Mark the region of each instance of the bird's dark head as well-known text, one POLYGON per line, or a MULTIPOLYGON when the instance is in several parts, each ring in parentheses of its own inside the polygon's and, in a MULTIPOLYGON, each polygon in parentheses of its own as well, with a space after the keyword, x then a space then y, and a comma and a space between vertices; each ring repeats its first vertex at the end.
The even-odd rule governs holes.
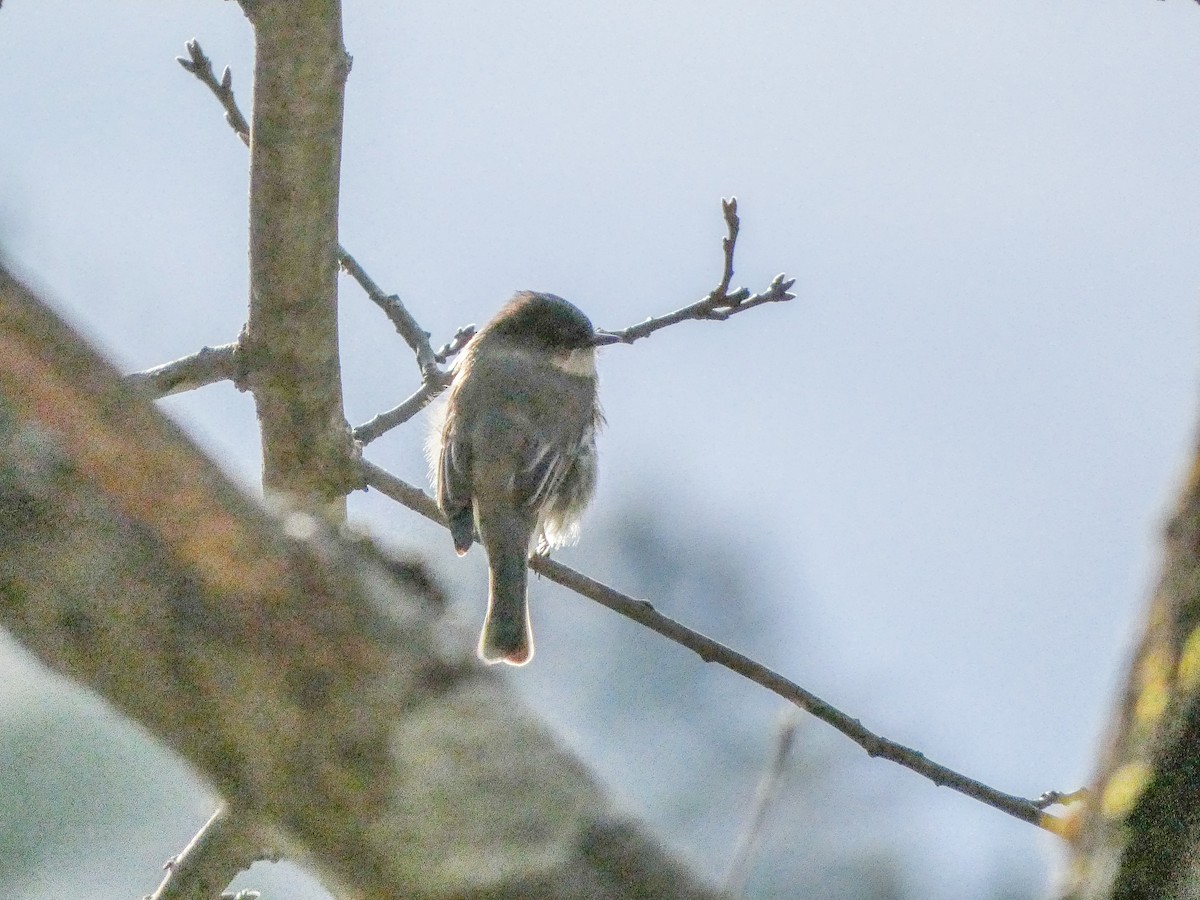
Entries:
POLYGON ((594 346, 596 332, 589 318, 573 304, 553 294, 523 291, 517 293, 496 315, 484 329, 485 333, 520 346, 560 353, 594 346))

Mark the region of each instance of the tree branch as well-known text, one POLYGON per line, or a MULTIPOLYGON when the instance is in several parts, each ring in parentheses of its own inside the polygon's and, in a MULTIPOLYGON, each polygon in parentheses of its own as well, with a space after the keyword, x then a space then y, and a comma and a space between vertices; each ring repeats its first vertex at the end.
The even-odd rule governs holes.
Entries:
POLYGON ((437 357, 430 343, 430 334, 424 330, 395 294, 387 295, 370 277, 354 258, 339 244, 338 259, 341 268, 353 277, 372 301, 383 311, 400 335, 414 352, 423 382, 435 381, 445 376, 439 367, 437 357))
MULTIPOLYGON (((945 786, 1031 824, 1058 833, 1056 817, 1046 813, 1032 800, 1005 793, 933 761, 920 752, 871 732, 856 719, 758 662, 658 612, 649 601, 635 599, 550 558, 534 555, 528 561, 531 570, 648 628, 694 652, 704 661, 718 664, 775 693, 834 728, 864 749, 872 757, 881 757, 919 774, 940 786, 945 786)), ((445 526, 446 522, 434 500, 421 489, 407 483, 370 462, 363 459, 362 468, 365 484, 429 519, 445 526)))
POLYGON ((225 110, 225 118, 227 123, 246 146, 250 145, 250 128, 235 99, 232 88, 232 74, 229 66, 225 67, 220 82, 216 79, 211 61, 203 51, 197 40, 193 39, 184 44, 190 58, 176 57, 177 62, 209 88, 225 110))
MULTIPOLYGON (((453 373, 435 369, 433 374, 423 380, 421 387, 400 404, 392 409, 379 414, 352 430, 353 438, 365 446, 384 434, 414 417, 451 384, 453 373)), ((469 325, 459 329, 450 341, 443 345, 434 356, 437 362, 443 364, 460 352, 475 334, 475 326, 469 325)))
POLYGON ((132 373, 126 376, 126 382, 143 390, 156 399, 169 395, 184 392, 224 380, 232 380, 240 387, 244 386, 245 373, 242 366, 243 361, 238 342, 214 347, 205 347, 195 354, 139 372, 132 373))
POLYGON ((599 337, 598 343, 632 343, 668 326, 690 319, 723 321, 733 315, 766 303, 789 301, 796 296, 789 291, 796 281, 781 274, 776 276, 765 291, 753 295, 744 287, 730 292, 736 243, 740 228, 736 198, 722 201, 722 209, 728 235, 722 240, 724 266, 721 279, 716 287, 702 300, 663 316, 648 319, 642 323, 617 331, 604 331, 599 337))
MULTIPOLYGON (((356 280, 367 295, 385 314, 401 336, 415 353, 423 384, 434 385, 447 377, 437 365, 446 362, 449 344, 436 354, 429 343, 430 334, 422 328, 397 295, 385 293, 350 253, 339 243, 336 247, 336 256, 339 266, 356 280)), ((232 76, 229 66, 225 68, 220 82, 216 79, 211 61, 204 52, 197 41, 193 39, 185 44, 189 58, 177 57, 179 64, 209 88, 225 110, 227 122, 244 144, 250 145, 249 127, 235 100, 232 89, 232 76)))
POLYGON ((389 431, 410 420, 433 401, 449 385, 450 377, 448 373, 444 381, 427 382, 400 404, 392 409, 379 414, 366 422, 352 429, 352 436, 364 446, 370 443, 389 431))
POLYGON ((1102 748, 1092 790, 1074 822, 1074 853, 1065 895, 1073 900, 1105 898, 1153 898, 1157 900, 1183 900, 1200 896, 1200 769, 1197 765, 1197 748, 1200 744, 1200 553, 1200 446, 1193 446, 1190 472, 1164 530, 1160 577, 1143 615, 1143 631, 1111 714, 1106 745, 1102 748))
POLYGON ((439 363, 444 364, 464 349, 476 332, 476 326, 468 325, 458 329, 453 337, 436 352, 435 358, 439 363))

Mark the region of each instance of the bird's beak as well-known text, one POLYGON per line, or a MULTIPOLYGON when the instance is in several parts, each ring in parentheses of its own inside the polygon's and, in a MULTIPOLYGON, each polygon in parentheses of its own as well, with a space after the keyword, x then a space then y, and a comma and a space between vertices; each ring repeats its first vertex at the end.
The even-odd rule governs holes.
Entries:
POLYGON ((599 347, 623 342, 622 337, 617 334, 598 329, 593 338, 593 346, 599 347))

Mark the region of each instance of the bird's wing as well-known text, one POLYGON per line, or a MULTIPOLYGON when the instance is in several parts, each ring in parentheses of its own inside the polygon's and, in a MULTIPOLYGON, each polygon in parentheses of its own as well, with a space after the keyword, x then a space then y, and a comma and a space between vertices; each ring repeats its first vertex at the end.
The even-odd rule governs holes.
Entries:
POLYGON ((448 419, 444 426, 437 466, 437 503, 448 518, 455 548, 460 555, 467 552, 474 539, 473 497, 471 484, 472 450, 470 442, 462 433, 454 419, 448 419))

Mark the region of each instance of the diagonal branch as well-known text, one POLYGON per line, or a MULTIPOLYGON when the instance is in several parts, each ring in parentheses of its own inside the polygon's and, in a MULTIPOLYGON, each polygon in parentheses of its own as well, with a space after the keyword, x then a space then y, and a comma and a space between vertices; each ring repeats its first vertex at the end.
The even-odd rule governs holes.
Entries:
POLYGON ((187 71, 191 73, 211 90, 226 112, 225 120, 247 147, 250 142, 250 127, 235 100, 232 88, 232 74, 230 68, 226 66, 219 81, 216 79, 211 61, 203 51, 197 40, 193 39, 184 44, 190 58, 176 57, 177 62, 187 71))
MULTIPOLYGON (((571 590, 643 625, 699 655, 703 661, 716 663, 775 693, 834 728, 864 749, 869 756, 887 759, 928 779, 993 807, 1014 817, 1059 834, 1057 817, 1044 812, 1035 801, 1003 792, 933 761, 921 752, 876 734, 863 726, 861 722, 785 677, 739 652, 658 612, 649 601, 635 599, 550 558, 536 555, 529 559, 530 569, 571 590)), ((445 526, 445 520, 432 498, 419 488, 409 484, 368 461, 362 460, 362 471, 366 484, 429 519, 445 526)))
MULTIPOLYGON (((453 373, 435 370, 437 374, 423 380, 421 387, 400 404, 392 409, 379 414, 351 431, 354 439, 365 445, 414 417, 451 384, 453 373)), ((475 326, 469 325, 459 329, 450 341, 443 345, 435 355, 436 362, 443 364, 460 352, 475 334, 475 326)))
POLYGON ((397 406, 380 414, 352 429, 352 437, 365 446, 389 431, 410 420, 433 401, 449 384, 450 378, 448 374, 444 382, 426 382, 411 395, 397 406))
POLYGON ((217 897, 238 873, 247 869, 263 855, 257 848, 262 836, 253 834, 253 827, 248 831, 223 803, 187 846, 163 866, 166 873, 161 883, 149 900, 186 900, 217 897))
POLYGON ((430 334, 421 327, 396 294, 386 294, 344 247, 338 244, 337 256, 340 267, 357 281, 367 295, 384 313, 400 335, 414 352, 423 382, 436 381, 446 376, 438 366, 439 360, 430 343, 430 334))
POLYGON ((756 789, 752 809, 745 828, 739 837, 723 887, 729 896, 741 896, 750 873, 754 855, 762 836, 769 809, 776 796, 788 762, 800 722, 798 710, 793 705, 785 708, 778 721, 775 732, 774 751, 756 789))

